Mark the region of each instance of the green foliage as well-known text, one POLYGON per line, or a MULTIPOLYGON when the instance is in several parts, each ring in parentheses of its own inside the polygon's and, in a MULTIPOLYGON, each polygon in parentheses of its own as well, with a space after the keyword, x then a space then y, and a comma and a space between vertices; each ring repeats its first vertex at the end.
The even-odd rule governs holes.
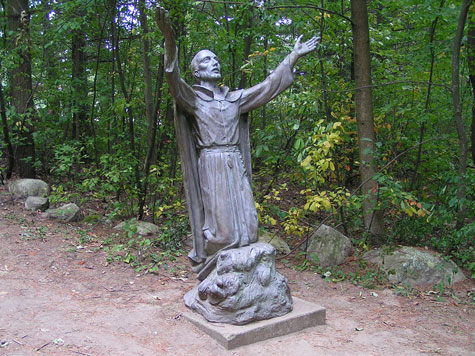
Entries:
POLYGON ((155 272, 161 267, 168 271, 167 261, 175 261, 177 257, 181 256, 182 241, 185 239, 188 233, 188 223, 186 219, 182 219, 177 222, 168 220, 161 226, 161 230, 158 236, 144 236, 137 234, 137 227, 133 223, 134 220, 125 221, 122 234, 115 234, 103 241, 104 251, 108 254, 107 259, 108 262, 116 261, 130 264, 137 271, 155 272))
MULTIPOLYGON (((311 260, 305 259, 296 267, 297 271, 309 270, 321 276, 325 281, 335 283, 347 280, 351 281, 355 285, 360 285, 365 288, 372 289, 387 283, 387 277, 385 273, 378 269, 370 267, 367 265, 364 259, 359 259, 359 264, 353 271, 347 272, 343 271, 339 266, 331 267, 321 267, 318 256, 311 254, 311 260)), ((306 252, 302 252, 299 256, 304 256, 306 252)))
POLYGON ((54 161, 52 170, 57 176, 66 178, 74 181, 76 180, 75 173, 80 172, 81 165, 85 156, 83 152, 84 148, 81 143, 76 141, 72 141, 57 146, 54 150, 54 161))

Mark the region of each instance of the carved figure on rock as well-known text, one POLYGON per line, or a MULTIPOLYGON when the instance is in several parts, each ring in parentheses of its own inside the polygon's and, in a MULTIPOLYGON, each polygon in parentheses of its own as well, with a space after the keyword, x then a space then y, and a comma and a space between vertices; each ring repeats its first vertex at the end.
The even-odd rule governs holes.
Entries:
POLYGON ((293 304, 287 281, 275 268, 275 249, 267 243, 256 243, 244 247, 222 251, 218 256, 216 267, 205 280, 185 295, 185 305, 201 314, 209 321, 242 325, 254 321, 266 319, 284 315, 292 310, 293 304))
POLYGON ((196 85, 190 86, 181 78, 177 58, 177 49, 173 32, 169 20, 167 11, 161 7, 156 8, 156 20, 165 40, 165 71, 170 90, 175 100, 175 125, 180 153, 188 208, 193 238, 193 248, 189 255, 199 280, 203 280, 215 266, 219 253, 226 250, 246 246, 257 241, 258 226, 256 209, 251 188, 251 170, 248 123, 241 115, 266 104, 291 85, 293 81, 292 70, 298 58, 315 50, 318 42, 316 37, 302 43, 301 36, 297 39, 293 50, 273 72, 262 82, 250 88, 231 91, 228 87, 218 85, 221 75, 220 63, 216 55, 209 50, 200 50, 192 60, 191 68, 196 81, 196 85))

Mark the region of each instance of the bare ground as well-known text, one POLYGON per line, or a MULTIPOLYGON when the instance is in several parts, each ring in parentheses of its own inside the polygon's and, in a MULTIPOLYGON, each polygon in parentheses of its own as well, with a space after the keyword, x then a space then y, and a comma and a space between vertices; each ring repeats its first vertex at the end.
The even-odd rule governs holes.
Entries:
MULTIPOLYGON (((185 308, 181 297, 195 285, 192 277, 181 279, 163 271, 158 274, 137 274, 129 265, 116 263, 108 265, 99 242, 92 242, 81 248, 76 230, 81 224, 61 224, 46 220, 41 214, 28 212, 22 208, 22 202, 12 200, 5 193, 5 187, 0 187, 0 355, 18 356, 41 355, 79 355, 102 356, 139 355, 213 356, 294 355, 475 355, 475 321, 473 304, 467 294, 475 291, 473 280, 454 285, 453 295, 440 302, 426 293, 408 297, 394 295, 391 289, 368 290, 345 281, 335 284, 324 281, 320 276, 311 272, 298 272, 284 265, 278 267, 289 280, 293 295, 323 306, 327 309, 327 321, 325 325, 228 351, 182 318, 185 308)), ((103 225, 100 233, 106 234, 109 227, 103 225)), ((187 263, 184 258, 176 264, 187 263)))

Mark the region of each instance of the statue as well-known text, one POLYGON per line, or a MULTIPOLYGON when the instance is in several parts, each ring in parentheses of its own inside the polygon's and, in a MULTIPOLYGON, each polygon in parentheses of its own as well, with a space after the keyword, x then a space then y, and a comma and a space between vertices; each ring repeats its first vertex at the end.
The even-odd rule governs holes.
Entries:
POLYGON ((220 253, 227 250, 242 247, 257 242, 258 226, 256 209, 251 187, 251 169, 248 122, 241 115, 266 104, 291 85, 293 81, 292 69, 299 58, 315 50, 318 43, 317 36, 303 43, 302 36, 298 37, 293 50, 273 72, 262 82, 250 88, 232 91, 227 87, 218 85, 221 75, 219 59, 211 50, 200 50, 191 61, 191 69, 196 81, 196 85, 190 86, 181 78, 177 58, 177 49, 167 10, 159 6, 156 10, 156 20, 165 40, 165 71, 170 90, 175 100, 175 125, 180 152, 186 196, 193 238, 193 248, 189 255, 194 271, 198 274, 197 278, 201 281, 205 279, 215 267, 220 253))

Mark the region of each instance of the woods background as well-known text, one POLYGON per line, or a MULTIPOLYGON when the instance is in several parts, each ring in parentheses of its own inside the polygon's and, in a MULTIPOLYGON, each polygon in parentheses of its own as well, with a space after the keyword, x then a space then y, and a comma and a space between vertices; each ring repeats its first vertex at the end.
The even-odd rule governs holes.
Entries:
MULTIPOLYGON (((170 0, 159 3, 169 10, 178 41, 181 70, 187 81, 192 83, 189 64, 196 51, 207 47, 219 55, 223 76, 222 82, 232 88, 248 87, 263 80, 290 51, 297 35, 322 37, 317 52, 299 61, 294 86, 267 106, 250 114, 253 163, 253 181, 261 229, 284 235, 295 246, 323 221, 344 231, 363 250, 374 244, 428 246, 453 258, 474 275, 475 197, 475 103, 475 9, 471 1, 433 0, 366 1, 362 0, 298 0, 210 1, 170 0)), ((173 102, 164 79, 163 40, 153 18, 156 2, 143 0, 81 0, 55 1, 2 0, 0 8, 0 106, 2 129, 0 141, 0 168, 4 177, 40 177, 53 185, 52 203, 72 200, 80 204, 99 203, 108 219, 136 217, 157 223, 162 227, 159 245, 165 248, 178 244, 189 233, 173 121, 173 102)))

